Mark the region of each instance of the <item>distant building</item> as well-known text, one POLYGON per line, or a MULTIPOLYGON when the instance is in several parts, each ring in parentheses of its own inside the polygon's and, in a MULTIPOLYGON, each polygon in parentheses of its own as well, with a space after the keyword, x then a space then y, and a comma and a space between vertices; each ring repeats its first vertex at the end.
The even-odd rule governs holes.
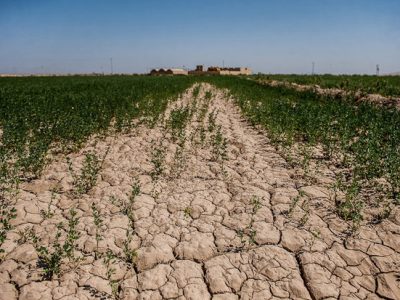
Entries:
POLYGON ((189 75, 187 74, 194 75, 251 75, 252 71, 250 68, 244 67, 227 68, 223 67, 209 67, 205 72, 203 65, 197 65, 195 70, 188 71, 183 69, 176 68, 166 69, 163 68, 151 70, 150 75, 189 75))
POLYGON ((203 75, 207 74, 206 70, 205 72, 204 69, 203 65, 197 65, 195 70, 193 70, 189 71, 189 74, 192 75, 203 75))
POLYGON ((188 71, 183 69, 176 68, 172 68, 168 69, 161 68, 159 69, 155 69, 151 70, 150 75, 188 75, 188 71))
POLYGON ((252 74, 252 70, 250 68, 244 67, 224 68, 226 67, 209 67, 207 72, 208 74, 225 75, 250 75, 252 74))

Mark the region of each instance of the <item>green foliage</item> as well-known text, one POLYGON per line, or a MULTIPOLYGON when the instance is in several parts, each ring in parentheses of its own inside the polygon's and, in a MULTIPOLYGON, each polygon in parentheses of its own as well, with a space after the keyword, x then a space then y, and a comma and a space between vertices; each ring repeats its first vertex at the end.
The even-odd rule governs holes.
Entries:
MULTIPOLYGON (((285 147, 297 142, 310 146, 320 144, 324 146, 325 153, 334 157, 341 168, 351 168, 354 180, 361 182, 380 178, 384 178, 389 182, 392 189, 392 196, 393 200, 399 199, 400 177, 400 114, 399 110, 377 107, 368 103, 357 103, 319 95, 310 91, 298 91, 283 87, 272 87, 263 85, 254 81, 233 77, 219 77, 211 77, 204 79, 221 88, 228 88, 245 115, 252 124, 260 124, 265 127, 272 142, 285 147)), ((306 167, 310 158, 308 151, 302 151, 307 154, 304 158, 303 163, 306 167)))
POLYGON ((223 136, 221 128, 221 126, 218 126, 216 132, 211 137, 212 150, 213 158, 216 161, 223 161, 228 159, 227 150, 227 139, 223 136))
POLYGON ((97 260, 97 255, 99 248, 99 243, 103 238, 101 234, 101 227, 103 223, 103 221, 101 217, 99 209, 97 207, 93 201, 91 208, 92 208, 92 214, 96 228, 95 238, 96 240, 96 248, 95 257, 97 260))
POLYGON ((197 98, 199 95, 200 89, 200 85, 196 85, 193 90, 192 94, 194 99, 198 99, 197 98))
POLYGON ((119 284, 117 280, 112 279, 113 275, 115 274, 116 270, 113 266, 113 265, 116 261, 115 256, 112 251, 108 249, 104 258, 103 257, 103 262, 106 268, 106 275, 110 285, 114 299, 119 299, 118 294, 119 284))
POLYGON ((136 264, 136 262, 138 254, 136 250, 135 249, 131 249, 131 245, 132 237, 131 233, 128 231, 126 233, 126 239, 123 243, 123 247, 124 257, 125 261, 132 266, 136 264))
POLYGON ((74 192, 78 195, 84 194, 90 191, 95 185, 97 181, 98 172, 100 171, 101 167, 101 163, 99 159, 96 154, 92 153, 86 153, 85 158, 81 172, 79 176, 74 173, 71 166, 71 161, 70 164, 70 170, 74 179, 74 184, 75 190, 74 192))
POLYGON ((252 212, 254 214, 256 214, 258 210, 262 207, 261 203, 261 199, 259 197, 254 195, 251 199, 251 203, 253 207, 252 212))
MULTIPOLYGON (((352 230, 355 231, 359 227, 360 223, 363 219, 362 211, 364 207, 364 203, 361 199, 361 182, 358 181, 357 178, 353 178, 351 182, 346 182, 343 177, 336 177, 336 182, 333 186, 335 194, 334 195, 334 199, 337 213, 339 217, 346 221, 352 221, 352 230), (344 192, 345 196, 344 199, 339 199, 337 195, 337 190, 344 192)), ((375 222, 378 219, 384 215, 379 216, 374 216, 374 220, 371 222, 375 222)))
POLYGON ((359 91, 363 93, 374 94, 380 94, 386 96, 391 96, 400 97, 400 76, 385 76, 355 75, 331 75, 327 74, 321 75, 312 75, 278 74, 276 75, 259 75, 253 76, 257 79, 266 80, 275 80, 307 85, 318 85, 323 88, 337 88, 349 91, 359 91))
POLYGON ((76 247, 76 241, 80 235, 76 228, 79 221, 79 219, 75 210, 71 208, 68 222, 68 226, 66 231, 64 243, 60 243, 60 238, 63 236, 64 226, 61 222, 57 226, 57 231, 53 242, 50 247, 46 247, 41 244, 41 239, 37 237, 33 230, 27 232, 28 237, 23 237, 32 241, 35 248, 38 253, 39 259, 38 265, 43 269, 43 280, 51 280, 54 275, 59 275, 63 258, 67 258, 70 260, 74 260, 74 251, 76 247))
POLYGON ((8 203, 1 201, 0 205, 0 253, 4 253, 4 249, 1 249, 2 244, 3 244, 6 239, 8 231, 12 229, 11 220, 16 218, 17 214, 17 212, 15 208, 11 206, 8 205, 8 203))
POLYGON ((183 135, 184 135, 184 130, 190 118, 190 111, 189 107, 180 107, 182 108, 178 108, 171 111, 170 116, 168 122, 168 127, 170 128, 172 135, 173 139, 175 140, 183 135))
POLYGON ((0 162, 13 161, 14 167, 19 166, 23 174, 31 176, 38 176, 46 162, 46 155, 49 150, 55 147, 65 152, 79 148, 87 139, 90 135, 104 132, 113 124, 117 130, 132 126, 132 119, 138 119, 153 125, 165 110, 169 98, 175 98, 193 83, 194 77, 163 77, 127 76, 71 76, 69 77, 36 77, 14 78, 0 78, 0 126, 2 130, 0 148, 0 162))
POLYGON ((165 169, 165 163, 166 149, 160 142, 158 146, 154 145, 153 144, 151 155, 151 162, 153 165, 153 169, 150 175, 152 175, 151 176, 153 180, 157 180, 163 173, 165 169))
POLYGON ((40 245, 40 239, 33 235, 33 241, 37 252, 39 256, 39 261, 38 266, 43 268, 43 280, 51 280, 54 275, 58 275, 60 272, 62 258, 64 257, 64 253, 63 248, 59 240, 62 234, 62 224, 57 225, 57 231, 55 237, 55 239, 52 245, 51 249, 40 245))

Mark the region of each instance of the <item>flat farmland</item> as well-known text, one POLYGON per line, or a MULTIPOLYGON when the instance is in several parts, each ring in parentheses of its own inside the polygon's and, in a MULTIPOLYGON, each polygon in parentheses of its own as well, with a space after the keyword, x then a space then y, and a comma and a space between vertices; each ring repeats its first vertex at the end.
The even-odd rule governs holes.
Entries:
POLYGON ((360 89, 364 94, 376 93, 387 98, 400 96, 395 78, 368 79, 325 78, 294 82, 301 84, 321 84, 324 80, 349 93, 342 97, 278 85, 265 85, 259 80, 293 81, 291 78, 265 78, 220 76, 68 76, 48 77, 0 78, 0 206, 0 299, 399 299, 400 288, 400 114, 398 109, 356 99, 351 93, 360 89))

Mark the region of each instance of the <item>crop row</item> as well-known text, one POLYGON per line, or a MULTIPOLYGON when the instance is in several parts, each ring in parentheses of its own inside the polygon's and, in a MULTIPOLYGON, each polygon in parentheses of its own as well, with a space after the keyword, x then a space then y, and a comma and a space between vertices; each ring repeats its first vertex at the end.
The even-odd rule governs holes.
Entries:
POLYGON ((111 124, 118 130, 131 126, 133 120, 141 120, 154 124, 165 109, 169 99, 174 99, 192 84, 193 79, 186 77, 167 77, 159 78, 139 76, 87 77, 78 77, 8 78, 0 78, 0 153, 1 179, 5 177, 10 168, 9 161, 13 162, 12 167, 17 169, 24 174, 32 176, 39 173, 45 163, 48 150, 55 147, 64 151, 68 151, 78 148, 90 135, 103 132, 108 129, 111 124))
POLYGON ((400 97, 400 76, 381 76, 359 75, 298 75, 292 74, 294 75, 287 74, 289 75, 256 75, 255 78, 262 80, 274 80, 305 85, 318 85, 322 88, 336 88, 356 92, 358 91, 367 94, 379 94, 386 96, 400 97))
MULTIPOLYGON (((239 78, 215 77, 208 80, 220 88, 227 88, 233 96, 250 122, 264 126, 271 140, 275 144, 288 149, 299 143, 310 148, 322 147, 323 160, 333 162, 336 168, 344 171, 339 174, 341 178, 337 178, 337 186, 344 191, 349 199, 362 198, 363 191, 371 192, 371 184, 377 194, 384 186, 385 192, 384 199, 392 199, 394 203, 399 203, 400 199, 400 114, 399 110, 379 108, 368 103, 356 104, 350 100, 340 100, 308 91, 297 91, 293 89, 282 87, 273 87, 260 84, 254 81, 239 78)), ((307 150, 302 153, 309 156, 311 152, 307 150)))

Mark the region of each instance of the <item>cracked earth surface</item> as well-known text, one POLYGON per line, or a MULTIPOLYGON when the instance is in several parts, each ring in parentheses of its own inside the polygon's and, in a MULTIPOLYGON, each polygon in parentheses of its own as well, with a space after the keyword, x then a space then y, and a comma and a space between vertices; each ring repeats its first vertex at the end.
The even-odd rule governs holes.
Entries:
POLYGON ((323 184, 332 180, 328 171, 321 174, 318 183, 308 186, 298 182, 284 160, 269 143, 264 133, 248 125, 231 99, 226 99, 225 92, 203 83, 196 101, 192 95, 193 87, 176 102, 172 102, 164 120, 174 107, 191 106, 195 100, 199 112, 203 104, 209 113, 216 112, 215 122, 226 141, 226 159, 213 159, 212 139, 213 133, 207 130, 207 115, 203 120, 194 114, 185 129, 186 142, 183 152, 177 157, 177 147, 163 121, 153 128, 140 125, 129 132, 92 140, 78 153, 69 155, 74 170, 80 170, 86 153, 93 152, 104 158, 96 185, 86 194, 72 197, 73 179, 65 156, 56 156, 39 179, 21 185, 16 204, 18 215, 4 245, 5 257, 0 266, 0 299, 159 299, 400 299, 400 212, 395 210, 390 218, 377 225, 362 225, 356 234, 348 235, 349 224, 336 217, 329 189, 323 184), (75 251, 76 262, 63 261, 60 274, 49 280, 42 280, 42 270, 38 265, 38 254, 31 242, 21 239, 21 233, 32 227, 44 245, 50 245, 54 239, 57 225, 60 221, 67 223, 70 208, 75 208, 79 221, 77 227, 80 234, 75 251), (158 179, 153 178, 152 148, 156 146, 166 150, 165 169, 158 179), (140 194, 133 199, 131 219, 124 211, 122 203, 128 203, 134 178, 140 183, 140 194), (96 245, 96 227, 92 213, 92 202, 98 207, 103 222, 101 226, 102 239, 96 245), (116 257, 112 262, 113 273, 108 277, 104 256, 108 249, 116 257), (137 255, 132 265, 123 258, 125 247, 136 250, 137 255), (52 210, 52 215, 45 219, 41 211, 52 210), (302 198, 294 208, 293 201, 297 197, 302 198), (213 94, 207 101, 207 91, 213 94))

